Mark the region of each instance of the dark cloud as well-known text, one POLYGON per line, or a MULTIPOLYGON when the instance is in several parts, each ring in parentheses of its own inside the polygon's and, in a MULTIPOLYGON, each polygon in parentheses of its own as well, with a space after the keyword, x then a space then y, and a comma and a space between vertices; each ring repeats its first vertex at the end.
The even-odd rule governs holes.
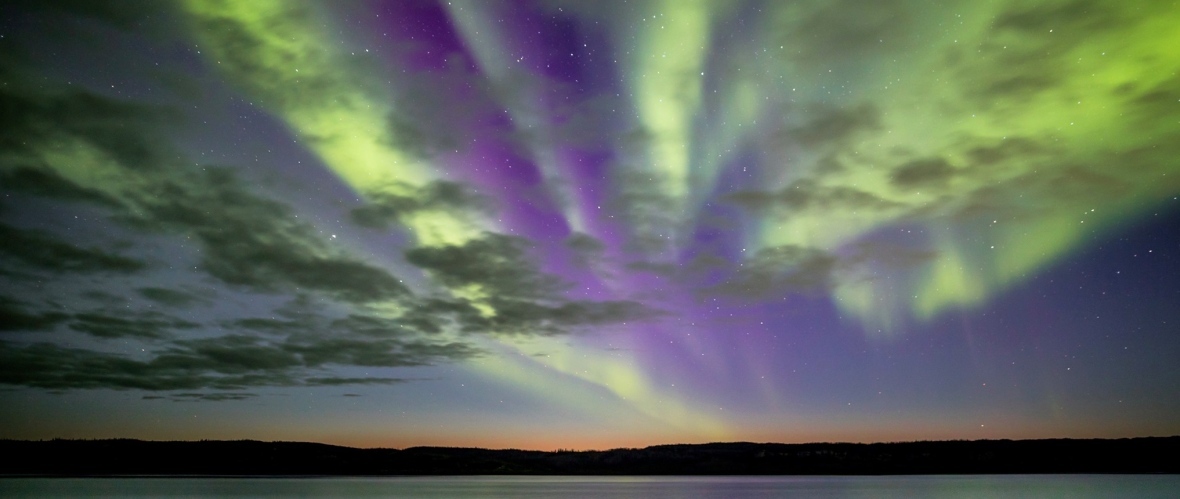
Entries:
POLYGON ((1174 108, 1177 102, 1180 102, 1180 76, 1174 76, 1146 89, 1134 99, 1134 103, 1145 108, 1159 110, 1170 115, 1175 112, 1168 107, 1174 108))
POLYGON ((1012 3, 1010 9, 1000 14, 992 24, 992 29, 999 31, 1010 30, 1036 35, 1043 35, 1052 30, 1065 32, 1066 36, 1080 37, 1087 33, 1094 33, 1109 30, 1121 25, 1126 21, 1119 13, 1119 9, 1100 0, 1058 0, 1038 3, 1012 3))
POLYGON ((374 367, 393 367, 429 365, 440 361, 468 359, 479 354, 478 350, 464 343, 457 342, 441 343, 390 339, 366 340, 327 337, 308 341, 295 341, 282 345, 284 351, 299 355, 305 365, 315 367, 329 364, 374 367))
POLYGON ((473 332, 515 335, 530 335, 534 334, 549 335, 563 334, 582 326, 597 326, 650 320, 664 314, 639 302, 625 301, 569 301, 556 304, 547 304, 521 300, 491 299, 489 303, 497 313, 490 317, 466 314, 462 316, 464 330, 473 332))
POLYGON ((676 264, 664 262, 638 261, 626 263, 625 268, 631 271, 648 273, 663 276, 672 276, 676 274, 679 268, 676 264))
POLYGON ((727 296, 742 299, 755 300, 797 294, 814 294, 828 292, 844 280, 861 278, 882 271, 907 271, 928 263, 936 257, 937 253, 923 246, 880 240, 867 240, 852 244, 835 251, 829 251, 792 245, 777 246, 758 251, 753 257, 736 264, 728 262, 712 262, 711 271, 721 275, 720 281, 701 288, 697 293, 702 296, 727 296))
POLYGON ((55 311, 38 311, 32 310, 26 304, 0 296, 0 331, 25 331, 29 332, 49 330, 68 319, 70 315, 55 311))
POLYGON ((855 267, 863 265, 877 266, 892 269, 907 269, 928 263, 937 257, 937 252, 923 247, 917 247, 893 242, 876 240, 858 242, 843 252, 839 262, 841 268, 855 267))
POLYGON ((135 290, 139 295, 152 301, 164 305, 174 307, 186 307, 198 303, 208 303, 208 299, 190 292, 173 289, 157 287, 145 287, 135 290))
MULTIPOLYGON (((377 376, 354 377, 337 375, 340 367, 408 367, 466 360, 484 353, 465 341, 438 339, 447 324, 472 323, 474 308, 451 307, 450 316, 434 317, 428 300, 416 299, 395 276, 327 241, 312 225, 299 219, 290 207, 254 189, 240 169, 191 164, 162 137, 176 115, 162 108, 134 105, 88 92, 44 87, 12 77, 11 68, 0 67, 6 81, 0 96, 0 186, 7 192, 53 201, 83 202, 99 206, 138 237, 174 236, 195 247, 200 270, 239 291, 292 294, 298 300, 266 317, 213 318, 210 324, 199 324, 142 308, 143 303, 112 292, 93 293, 78 289, 76 296, 118 307, 74 313, 40 310, 12 300, 0 301, 0 331, 42 331, 60 328, 98 339, 99 349, 75 348, 56 343, 0 342, 0 384, 59 390, 103 388, 159 391, 194 390, 171 399, 217 400, 239 396, 225 393, 199 393, 195 390, 236 390, 266 386, 329 386, 401 383, 409 379, 377 376), (85 183, 42 160, 49 146, 75 146, 102 158, 101 182, 85 183), (410 311, 402 319, 370 315, 366 303, 401 299, 410 311), (229 330, 217 337, 191 338, 195 334, 229 330), (415 312, 414 302, 429 305, 415 312)), ((144 263, 101 249, 65 243, 53 233, 0 225, 0 253, 6 266, 55 271, 54 278, 66 283, 77 272, 131 272, 143 269, 144 263)), ((488 238, 482 246, 460 248, 464 255, 483 252, 501 264, 484 273, 477 265, 451 268, 448 254, 416 253, 430 273, 446 276, 446 283, 476 280, 501 293, 518 284, 551 289, 556 280, 535 271, 524 254, 523 241, 488 238), (527 270, 513 274, 513 264, 527 270)), ((491 211, 491 202, 461 183, 437 182, 413 190, 413 198, 379 194, 353 215, 379 226, 416 210, 491 211)), ((168 307, 186 307, 209 300, 181 286, 142 286, 129 293, 168 307)), ((615 310, 560 310, 553 321, 601 321, 615 310)))
POLYGON ((1027 161, 1041 156, 1050 151, 1048 147, 1032 139, 1020 137, 1005 138, 997 142, 974 144, 967 148, 966 155, 975 167, 987 167, 1013 159, 1027 161))
MULTIPOLYGON (((481 354, 481 350, 459 341, 426 341, 420 335, 439 331, 438 325, 421 331, 414 326, 433 324, 438 320, 424 316, 408 322, 360 313, 360 307, 341 317, 326 316, 323 301, 301 292, 293 302, 276 310, 276 315, 223 321, 222 327, 236 332, 212 338, 175 339, 174 331, 199 329, 200 325, 159 312, 128 309, 116 313, 100 310, 72 314, 38 311, 14 300, 0 300, 0 311, 5 329, 24 331, 49 330, 65 323, 72 330, 103 339, 150 340, 153 347, 134 357, 95 350, 72 348, 50 343, 29 344, 3 343, 0 347, 0 383, 58 390, 101 388, 152 390, 156 391, 204 389, 233 390, 262 386, 302 386, 398 383, 404 379, 372 377, 357 378, 331 375, 334 369, 347 366, 390 367, 418 366, 463 360, 481 354)), ((160 304, 187 305, 197 298, 188 293, 157 287, 138 288, 137 293, 160 304)), ((189 227, 203 227, 203 216, 179 211, 149 219, 189 227)), ((223 194, 221 209, 259 201, 238 191, 240 198, 223 194)), ((103 292, 103 299, 131 303, 119 295, 103 292)), ((326 293, 329 297, 340 298, 339 294, 326 293)), ((218 258, 233 253, 219 252, 218 258)), ((312 289, 326 289, 321 283, 312 289)), ((301 240, 294 235, 288 242, 301 240)))
MULTIPOLYGON (((206 48, 218 58, 219 70, 245 91, 271 109, 286 109, 299 106, 310 95, 324 95, 323 89, 349 87, 343 80, 349 77, 344 72, 328 71, 306 71, 293 77, 286 64, 272 64, 264 58, 265 51, 257 48, 267 46, 268 42, 261 33, 252 30, 247 24, 228 15, 189 16, 189 22, 196 33, 217 33, 216 38, 207 38, 206 48), (283 92, 282 87, 297 80, 306 87, 306 92, 283 92)), ((290 23, 297 26, 316 26, 314 6, 307 4, 289 4, 265 14, 274 27, 290 23)), ((322 50, 310 50, 303 53, 288 48, 284 54, 290 61, 296 61, 309 67, 333 67, 332 61, 327 58, 330 52, 322 50)), ((306 140, 319 141, 326 137, 310 136, 306 140)))
POLYGON ((912 188, 935 187, 940 188, 944 187, 959 173, 957 169, 944 159, 945 158, 925 158, 912 160, 896 167, 892 172, 890 178, 892 184, 900 188, 912 188))
MULTIPOLYGON (((540 270, 528 254, 529 242, 523 238, 486 232, 482 237, 468 241, 464 245, 416 248, 406 252, 407 261, 429 272, 436 280, 452 290, 478 287, 485 297, 478 303, 460 298, 429 298, 418 300, 400 320, 406 325, 413 325, 425 332, 435 332, 453 323, 463 332, 491 334, 560 334, 581 326, 599 325, 651 319, 660 316, 659 312, 636 302, 624 301, 603 302, 566 300, 561 293, 569 284, 540 270), (490 308, 491 312, 481 311, 480 305, 490 308)), ((580 238, 575 244, 592 247, 598 242, 580 238)))
POLYGON ((573 253, 573 259, 576 264, 585 267, 593 268, 601 272, 605 272, 602 266, 604 253, 606 249, 606 245, 601 241, 585 233, 575 232, 566 238, 564 242, 565 246, 573 253))
POLYGON ((23 229, 0 223, 0 240, 4 241, 0 246, 0 253, 26 265, 53 272, 115 272, 122 273, 138 271, 147 267, 143 262, 100 249, 81 247, 70 244, 47 232, 31 229, 23 229))
POLYGON ((578 254, 592 255, 602 253, 605 249, 605 245, 600 241, 592 236, 582 233, 574 232, 565 241, 566 246, 578 254))
POLYGON ((217 337, 178 341, 166 349, 151 361, 151 365, 163 369, 174 369, 237 375, 259 372, 272 373, 277 372, 286 373, 294 368, 303 366, 303 360, 296 354, 288 351, 281 346, 250 335, 232 334, 217 337))
POLYGON ((423 269, 445 286, 456 289, 474 285, 479 287, 490 296, 517 298, 540 298, 549 297, 566 287, 558 278, 539 271, 528 253, 530 243, 524 238, 486 232, 482 237, 470 240, 462 245, 414 248, 404 253, 408 262, 423 269))
MULTIPOLYGON (((1071 52, 1080 45, 1133 26, 1134 22, 1117 3, 1094 0, 1066 0, 1032 3, 1013 2, 997 16, 989 31, 978 45, 970 48, 954 47, 948 50, 947 63, 959 69, 965 97, 975 104, 987 107, 1016 104, 1033 98, 1042 92, 1051 91, 1072 78, 1078 67, 1071 52)), ((1139 10, 1137 15, 1150 16, 1151 8, 1139 10)), ((1025 111, 1013 107, 1013 112, 1025 111)))
POLYGON ((23 345, 0 341, 0 383, 12 385, 51 389, 79 389, 102 388, 160 390, 194 389, 198 388, 239 389, 251 386, 297 384, 297 381, 284 372, 262 372, 231 375, 221 375, 202 368, 168 364, 151 360, 138 360, 114 354, 91 350, 65 347, 49 343, 23 345))
POLYGON ((443 332, 447 327, 452 326, 462 330, 462 325, 479 322, 481 313, 469 301, 461 299, 449 299, 434 297, 429 297, 416 300, 413 306, 398 318, 399 323, 425 333, 432 334, 443 332))
POLYGON ((70 329, 101 338, 124 338, 159 339, 169 337, 174 330, 193 329, 200 325, 153 311, 124 311, 116 315, 94 312, 79 313, 72 316, 72 320, 69 324, 70 329))
POLYGON ((1129 83, 1124 97, 1129 99, 1128 106, 1132 111, 1129 117, 1133 119, 1136 129, 1140 130, 1143 135, 1156 136, 1160 138, 1161 146, 1165 143, 1176 143, 1173 139, 1177 131, 1177 122, 1173 118, 1176 113, 1176 107, 1180 102, 1180 75, 1175 75, 1150 85, 1141 85, 1137 83, 1129 83))
POLYGON ((225 327, 232 330, 246 330, 270 334, 289 334, 306 331, 315 327, 314 323, 282 319, 253 317, 251 318, 237 319, 224 324, 225 327))
POLYGON ((815 293, 827 291, 833 284, 833 273, 840 259, 830 253, 816 249, 790 245, 762 249, 753 257, 743 262, 721 283, 702 289, 701 295, 725 295, 753 299, 797 293, 815 293))
POLYGON ((797 63, 812 65, 874 56, 908 47, 912 33, 912 16, 903 0, 886 0, 870 2, 862 2, 855 0, 812 0, 778 4, 774 31, 780 37, 777 44, 790 48, 786 56, 797 63))
POLYGON ((105 307, 128 307, 130 301, 126 296, 102 290, 92 289, 79 292, 79 295, 88 301, 93 302, 105 307))
POLYGON ((374 338, 402 337, 420 332, 437 332, 436 330, 426 331, 414 328, 412 324, 405 324, 401 317, 394 319, 354 313, 345 317, 333 320, 328 327, 328 331, 339 332, 346 332, 352 335, 374 338))
POLYGON ((493 208, 490 198, 478 194, 462 183, 443 181, 436 181, 417 188, 406 185, 391 186, 387 189, 372 191, 366 197, 366 205, 351 210, 351 218, 358 225, 369 228, 386 228, 399 221, 400 217, 419 211, 430 211, 437 210, 491 212, 493 208), (403 196, 392 192, 405 192, 403 196))
MULTIPOLYGON (((618 138, 614 131, 624 126, 615 110, 629 105, 615 93, 591 96, 562 106, 561 111, 551 124, 550 134, 553 144, 536 144, 545 147, 552 147, 558 144, 589 149, 600 148, 604 144, 614 143, 618 138)), ((571 92, 577 95, 577 91, 571 92)))
MULTIPOLYGON (((230 168, 204 166, 196 168, 176 164, 177 153, 161 135, 175 120, 176 113, 159 107, 132 104, 83 91, 72 90, 55 93, 18 81, 0 88, 0 147, 0 172, 18 180, 16 185, 29 194, 91 201, 118 209, 118 217, 136 229, 185 234, 201 244, 202 269, 222 281, 260 291, 275 292, 299 290, 315 290, 339 299, 356 303, 395 298, 407 294, 409 290, 384 269, 352 257, 326 243, 312 226, 297 219, 286 205, 253 192, 230 168), (101 193, 60 176, 42 162, 40 148, 58 142, 82 144, 111 157, 115 171, 107 172, 109 188, 101 193)), ((141 263, 109 253, 59 243, 44 234, 4 226, 0 235, 10 242, 2 250, 30 264, 67 271, 88 270, 132 271, 143 267, 141 263)), ((440 184, 433 191, 439 202, 452 201, 463 190, 440 184)))
MULTIPOLYGON (((309 386, 332 386, 355 385, 384 385, 404 383, 415 380, 396 378, 358 377, 319 377, 317 378, 306 378, 305 383, 309 386)), ((342 396, 361 396, 354 394, 345 394, 342 396)))
POLYGON ((671 235, 681 223, 677 217, 677 201, 670 196, 663 194, 667 180, 658 173, 641 171, 620 166, 612 181, 616 187, 613 191, 606 209, 621 214, 628 228, 626 250, 646 254, 656 254, 664 252, 672 243, 671 235))
POLYGON ((485 315, 472 301, 459 298, 446 299, 440 298, 423 299, 398 319, 399 323, 428 333, 441 331, 451 326, 461 332, 473 334, 506 335, 560 335, 587 326, 597 326, 649 320, 660 317, 665 313, 638 302, 628 301, 600 301, 566 300, 556 296, 546 300, 503 298, 493 296, 483 301, 494 313, 485 315))
POLYGON ((167 398, 175 402, 182 401, 235 401, 251 399, 259 396, 253 393, 233 392, 217 392, 215 393, 182 393, 172 394, 166 397, 156 397, 146 396, 142 398, 147 399, 152 398, 154 399, 167 398))
POLYGON ((499 108, 493 104, 488 89, 480 77, 469 73, 465 63, 456 54, 444 73, 425 72, 399 78, 391 100, 397 104, 389 114, 387 124, 390 132, 389 143, 392 148, 427 160, 441 153, 464 149, 469 142, 464 131, 478 125, 478 120, 488 118, 499 108))
MULTIPOLYGON (((172 311, 210 301, 187 285, 173 286, 144 278, 125 292, 89 293, 82 287, 69 297, 92 306, 100 299, 110 308, 67 313, 0 301, 1 330, 30 331, 58 330, 97 348, 76 348, 63 343, 0 342, 0 384, 59 390, 107 388, 186 392, 166 396, 173 399, 228 400, 245 393, 204 393, 208 390, 243 390, 267 386, 326 386, 401 383, 409 379, 342 375, 340 367, 409 367, 467 360, 485 352, 455 334, 561 334, 583 327, 650 319, 660 313, 636 302, 567 300, 560 293, 567 285, 539 270, 524 238, 490 234, 462 245, 412 249, 404 256, 449 291, 475 285, 490 297, 486 300, 414 296, 392 273, 330 242, 286 205, 251 185, 249 170, 192 163, 166 139, 180 115, 166 108, 133 104, 94 93, 8 78, 13 73, 1 67, 5 81, 0 97, 0 188, 62 206, 62 200, 97 205, 141 242, 164 237, 183 242, 197 261, 196 269, 241 293, 294 294, 301 303, 255 316, 217 316, 189 321, 147 308, 172 311), (80 150, 103 159, 93 175, 76 175, 44 154, 51 145, 65 151, 80 150), (397 301, 399 316, 379 316, 369 304, 397 301)), ((146 268, 142 262, 96 247, 66 243, 51 233, 2 225, 4 263, 59 272, 133 272, 146 268)), ((369 203, 351 213, 358 224, 381 228, 413 212, 429 210, 491 212, 491 202, 464 184, 440 181, 418 187, 396 186, 369 194, 369 203)), ((271 70, 243 50, 224 59, 237 73, 271 70)), ((570 249, 579 254, 602 253, 602 244, 586 235, 570 239, 570 249)), ((394 120, 413 119, 432 110, 406 104, 394 120)), ((280 110, 288 93, 259 91, 280 110)), ((330 74, 317 74, 300 84, 331 85, 330 74)), ((397 141, 413 137, 408 128, 393 123, 397 141)), ((424 144, 418 154, 428 155, 451 143, 424 144)), ((423 120, 414 130, 433 135, 436 124, 423 120)), ((233 43, 255 43, 248 31, 233 27, 242 38, 233 43)), ((56 284, 67 284, 71 277, 63 275, 56 284)), ((265 296, 247 307, 268 302, 265 296)))
POLYGON ((876 106, 868 103, 853 107, 817 106, 810 110, 808 122, 803 125, 789 129, 785 137, 812 148, 843 144, 849 139, 861 133, 879 129, 881 125, 880 113, 876 106))
POLYGON ((395 366, 413 366, 465 359, 480 355, 481 350, 465 343, 426 341, 426 336, 443 332, 443 327, 454 319, 447 319, 448 314, 477 314, 473 308, 464 309, 445 305, 443 300, 420 299, 398 317, 390 318, 356 312, 343 317, 332 318, 313 313, 300 315, 298 319, 287 319, 259 317, 233 320, 222 324, 225 329, 263 333, 267 338, 242 335, 238 341, 250 340, 249 348, 277 349, 284 357, 291 355, 298 356, 298 362, 304 366, 317 367, 328 365, 395 366))
POLYGON ((782 209, 788 217, 791 212, 807 210, 838 211, 879 210, 898 210, 905 205, 884 199, 874 194, 845 186, 826 186, 812 179, 801 179, 776 192, 756 191, 741 191, 729 194, 724 199, 745 208, 755 210, 782 209))
POLYGON ((297 220, 285 205, 257 195, 246 189, 233 170, 207 167, 188 178, 162 181, 141 193, 137 200, 144 212, 132 219, 133 224, 142 228, 191 234, 204 245, 202 266, 208 273, 227 283, 266 292, 316 290, 345 301, 364 302, 396 298, 408 294, 408 288, 384 269, 348 256, 325 243, 312 226, 297 220))
MULTIPOLYGON (((71 90, 53 94, 15 79, 0 89, 0 141, 0 165, 18 170, 5 175, 15 175, 24 186, 54 194, 70 191, 76 195, 87 191, 86 187, 70 187, 52 174, 20 173, 19 169, 46 169, 37 149, 47 144, 83 140, 109 155, 124 168, 139 171, 160 167, 167 164, 165 151, 158 145, 168 142, 160 138, 160 132, 176 121, 176 114, 157 106, 142 105, 115 100, 84 91, 71 90)), ((8 73, 7 68, 0 68, 0 75, 8 73)))
POLYGON ((66 347, 50 343, 27 344, 0 342, 0 384, 65 390, 98 388, 139 389, 154 391, 197 389, 237 390, 261 386, 296 386, 399 383, 404 379, 375 377, 359 378, 331 376, 329 368, 334 366, 401 367, 467 359, 480 354, 479 350, 459 342, 433 343, 419 340, 387 339, 368 341, 329 335, 313 337, 294 337, 273 341, 243 334, 232 334, 215 337, 173 341, 161 349, 148 352, 141 358, 92 350, 66 347))
POLYGON ((26 167, 21 167, 12 169, 0 170, 0 186, 4 191, 21 193, 41 197, 72 201, 82 201, 114 208, 118 208, 124 206, 119 200, 101 191, 80 186, 49 170, 26 167))
POLYGON ((128 0, 116 2, 95 2, 87 0, 57 0, 50 3, 36 0, 8 0, 6 7, 16 10, 32 13, 46 14, 50 17, 59 18, 62 14, 104 23, 120 29, 142 28, 145 22, 167 10, 171 6, 148 0, 128 0))

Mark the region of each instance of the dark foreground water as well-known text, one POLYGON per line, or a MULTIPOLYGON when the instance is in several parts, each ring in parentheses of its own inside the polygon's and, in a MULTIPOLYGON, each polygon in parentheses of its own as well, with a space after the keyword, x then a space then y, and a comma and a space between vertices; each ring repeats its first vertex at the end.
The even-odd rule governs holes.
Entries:
POLYGON ((857 498, 924 497, 979 498, 1051 497, 1072 498, 1180 498, 1180 475, 1013 475, 999 476, 808 477, 516 477, 484 476, 458 477, 247 478, 0 478, 0 498, 118 497, 123 498, 266 498, 289 497, 314 498, 594 498, 611 497, 648 499, 694 497, 710 498, 777 497, 857 498))

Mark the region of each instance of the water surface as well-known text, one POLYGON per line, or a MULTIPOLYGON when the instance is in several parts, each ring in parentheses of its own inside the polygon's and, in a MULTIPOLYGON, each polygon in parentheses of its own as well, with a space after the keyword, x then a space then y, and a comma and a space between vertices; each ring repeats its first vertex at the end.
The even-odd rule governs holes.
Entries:
POLYGON ((484 476, 446 477, 247 478, 0 478, 0 498, 82 497, 87 498, 270 498, 285 497, 308 498, 593 498, 608 497, 650 499, 690 497, 714 498, 775 497, 859 498, 945 497, 964 498, 1064 497, 1075 498, 1180 498, 1180 475, 977 475, 963 476, 817 477, 780 476, 766 477, 672 477, 668 476, 604 477, 531 476, 527 477, 484 476))

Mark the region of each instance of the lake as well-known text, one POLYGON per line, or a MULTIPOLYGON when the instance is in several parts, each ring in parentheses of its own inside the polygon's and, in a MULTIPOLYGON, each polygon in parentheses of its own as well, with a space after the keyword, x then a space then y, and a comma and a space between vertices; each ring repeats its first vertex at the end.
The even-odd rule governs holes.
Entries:
POLYGON ((499 476, 423 477, 198 478, 0 478, 0 498, 84 497, 89 498, 265 498, 288 497, 311 498, 495 498, 592 498, 609 497, 650 499, 692 497, 710 498, 775 497, 854 498, 925 497, 984 498, 1049 497, 1092 498, 1180 498, 1180 475, 977 475, 969 476, 932 476, 836 477, 790 476, 753 477, 743 476, 681 477, 669 476, 603 477, 539 476, 515 477, 499 476))

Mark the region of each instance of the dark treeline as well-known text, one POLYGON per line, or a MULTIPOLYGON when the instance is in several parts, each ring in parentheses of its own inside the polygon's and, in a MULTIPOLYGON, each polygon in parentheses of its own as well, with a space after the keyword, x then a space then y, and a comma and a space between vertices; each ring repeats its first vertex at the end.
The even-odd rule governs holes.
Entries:
POLYGON ((0 474, 43 475, 415 475, 500 474, 605 475, 832 474, 994 474, 1021 473, 1180 473, 1180 436, 1106 440, 1017 440, 945 441, 865 444, 837 443, 787 444, 725 443, 690 445, 665 445, 636 449, 556 452, 429 447, 397 449, 361 449, 313 443, 240 441, 162 442, 131 440, 66 440, 32 441, 0 440, 0 474))

